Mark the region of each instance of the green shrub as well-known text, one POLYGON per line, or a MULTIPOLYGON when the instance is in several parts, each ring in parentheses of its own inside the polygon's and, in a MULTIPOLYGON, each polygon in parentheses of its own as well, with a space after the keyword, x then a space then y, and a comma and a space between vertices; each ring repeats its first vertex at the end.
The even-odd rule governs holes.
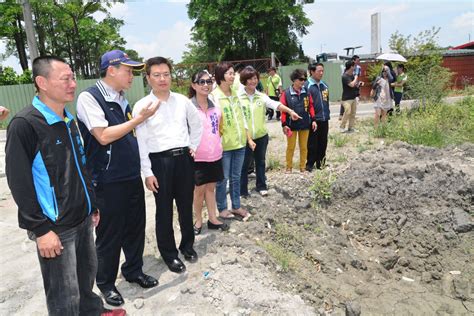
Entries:
POLYGON ((316 202, 325 202, 330 200, 332 196, 332 186, 336 179, 335 175, 327 169, 322 169, 317 171, 314 178, 314 182, 310 190, 314 193, 314 198, 316 202))

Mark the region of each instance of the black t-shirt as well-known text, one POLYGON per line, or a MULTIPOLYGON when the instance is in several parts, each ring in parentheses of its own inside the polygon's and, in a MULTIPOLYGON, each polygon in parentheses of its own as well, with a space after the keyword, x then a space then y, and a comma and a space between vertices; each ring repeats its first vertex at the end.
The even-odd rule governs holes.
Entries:
POLYGON ((350 87, 348 84, 354 80, 354 75, 350 75, 346 73, 345 72, 342 76, 342 82, 343 90, 342 97, 342 101, 355 99, 358 95, 358 89, 354 87, 350 87))

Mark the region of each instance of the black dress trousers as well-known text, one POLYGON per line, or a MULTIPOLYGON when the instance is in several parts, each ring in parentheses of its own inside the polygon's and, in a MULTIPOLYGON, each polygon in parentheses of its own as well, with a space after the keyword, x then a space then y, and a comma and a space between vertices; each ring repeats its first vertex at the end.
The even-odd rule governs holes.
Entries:
POLYGON ((310 133, 308 139, 308 148, 306 168, 308 170, 313 168, 315 163, 317 169, 320 169, 322 165, 325 161, 327 145, 328 137, 328 132, 329 126, 328 121, 316 121, 317 125, 317 130, 315 131, 310 130, 310 133))
POLYGON ((98 261, 98 268, 96 281, 98 287, 102 292, 110 290, 114 287, 118 271, 121 249, 123 249, 125 260, 121 267, 122 274, 127 280, 134 279, 142 273, 146 217, 144 191, 142 179, 139 177, 136 179, 97 185, 95 191, 98 208, 100 212, 100 219, 99 224, 96 229, 96 245, 98 261))
POLYGON ((179 250, 184 251, 193 249, 194 239, 192 205, 193 207, 194 173, 194 164, 193 159, 187 151, 181 155, 173 156, 160 153, 152 153, 149 155, 152 166, 152 171, 158 181, 158 193, 154 193, 156 208, 156 235, 158 248, 162 257, 165 262, 169 262, 178 257, 178 253, 174 236, 173 223, 173 199, 176 203, 181 233, 181 239, 179 250))

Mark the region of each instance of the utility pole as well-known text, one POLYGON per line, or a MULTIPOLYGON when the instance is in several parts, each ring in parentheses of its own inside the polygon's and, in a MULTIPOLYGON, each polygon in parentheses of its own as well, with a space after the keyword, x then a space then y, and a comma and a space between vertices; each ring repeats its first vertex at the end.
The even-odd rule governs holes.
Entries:
POLYGON ((38 57, 39 56, 34 28, 33 24, 32 13, 30 4, 28 0, 22 0, 21 2, 22 4, 24 20, 25 24, 25 28, 30 56, 31 63, 36 57, 38 57))

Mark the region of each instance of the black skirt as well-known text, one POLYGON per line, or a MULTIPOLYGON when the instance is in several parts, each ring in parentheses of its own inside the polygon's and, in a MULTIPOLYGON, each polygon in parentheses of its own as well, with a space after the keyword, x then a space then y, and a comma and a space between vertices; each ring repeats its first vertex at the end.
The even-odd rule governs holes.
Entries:
POLYGON ((195 185, 198 186, 209 183, 217 182, 223 180, 224 176, 223 172, 222 159, 212 162, 195 162, 195 171, 194 175, 195 181, 195 185))

